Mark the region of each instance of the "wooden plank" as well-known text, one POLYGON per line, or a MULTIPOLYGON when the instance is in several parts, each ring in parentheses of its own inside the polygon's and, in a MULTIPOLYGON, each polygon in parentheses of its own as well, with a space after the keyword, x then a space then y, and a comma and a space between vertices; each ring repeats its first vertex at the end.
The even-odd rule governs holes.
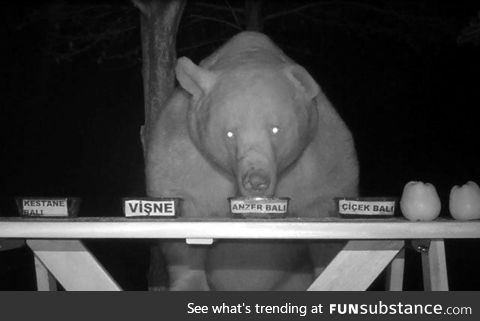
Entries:
POLYGON ((404 270, 405 264, 405 249, 402 249, 392 261, 388 268, 387 273, 387 290, 392 291, 403 291, 404 270))
POLYGON ((34 255, 35 273, 36 273, 37 289, 39 291, 56 291, 57 289, 56 279, 53 276, 47 269, 36 255, 34 255))
POLYGON ((214 220, 163 219, 153 220, 134 219, 100 220, 63 219, 49 220, 23 219, 10 220, 0 219, 0 237, 11 238, 57 238, 61 239, 72 238, 77 239, 96 238, 100 239, 117 238, 129 238, 176 239, 180 238, 191 239, 435 239, 480 238, 480 221, 463 222, 451 220, 440 220, 432 222, 412 222, 402 219, 369 220, 364 221, 341 219, 307 220, 302 219, 278 220, 240 220, 236 219, 214 220))
POLYGON ((80 241, 72 240, 57 240, 53 241, 47 240, 27 240, 28 246, 33 250, 35 255, 42 263, 56 278, 66 290, 75 291, 93 291, 97 290, 108 291, 117 291, 121 289, 117 284, 87 249, 83 245, 80 241))
POLYGON ((370 285, 387 266, 403 247, 404 241, 389 241, 385 240, 379 241, 354 241, 349 241, 345 247, 332 261, 323 272, 312 284, 308 289, 310 291, 365 291, 370 285))
POLYGON ((432 240, 429 247, 428 251, 422 252, 422 263, 424 286, 424 290, 429 291, 449 291, 446 261, 444 240, 432 240))

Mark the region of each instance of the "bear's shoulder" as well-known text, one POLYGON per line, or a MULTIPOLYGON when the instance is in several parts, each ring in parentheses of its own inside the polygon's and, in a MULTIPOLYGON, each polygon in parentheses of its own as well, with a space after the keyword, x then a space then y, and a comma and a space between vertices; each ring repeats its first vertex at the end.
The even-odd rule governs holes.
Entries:
POLYGON ((187 113, 189 106, 189 99, 188 94, 184 91, 176 88, 168 102, 160 113, 154 128, 153 139, 167 142, 169 144, 178 139, 183 139, 188 136, 186 124, 187 120, 187 113))
POLYGON ((240 46, 244 45, 249 46, 263 47, 268 48, 277 47, 270 38, 266 35, 262 33, 251 31, 244 31, 239 33, 230 39, 224 46, 240 46))
POLYGON ((291 61, 280 48, 276 46, 272 40, 267 35, 257 32, 249 31, 245 31, 236 35, 227 42, 215 52, 211 55, 203 60, 200 64, 203 68, 221 70, 237 68, 239 65, 258 64, 268 65, 288 63, 291 61))

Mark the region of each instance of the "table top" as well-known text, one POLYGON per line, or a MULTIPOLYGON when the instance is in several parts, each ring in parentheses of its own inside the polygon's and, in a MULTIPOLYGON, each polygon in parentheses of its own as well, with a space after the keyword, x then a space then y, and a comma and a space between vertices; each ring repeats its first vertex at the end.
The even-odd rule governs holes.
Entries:
POLYGON ((458 221, 451 219, 439 219, 429 222, 412 222, 402 218, 372 219, 354 219, 334 218, 312 219, 298 218, 276 219, 197 219, 175 218, 162 219, 142 218, 119 218, 92 217, 70 218, 38 218, 0 217, 0 238, 14 238, 75 239, 225 239, 463 239, 480 238, 480 220, 470 221, 458 221))

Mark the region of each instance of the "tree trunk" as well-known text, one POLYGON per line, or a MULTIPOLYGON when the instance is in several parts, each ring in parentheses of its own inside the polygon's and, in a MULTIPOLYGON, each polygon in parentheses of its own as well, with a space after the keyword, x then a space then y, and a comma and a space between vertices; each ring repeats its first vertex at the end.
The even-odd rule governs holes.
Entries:
POLYGON ((151 133, 154 123, 174 88, 175 80, 174 68, 176 60, 176 37, 179 24, 185 4, 185 0, 132 0, 141 13, 141 40, 143 65, 142 68, 144 92, 145 123, 141 130, 141 137, 144 153, 145 155, 151 133))
MULTIPOLYGON (((146 155, 150 140, 153 126, 169 97, 174 90, 175 80, 174 68, 176 60, 176 37, 179 24, 185 4, 185 0, 132 0, 141 13, 141 28, 142 66, 144 93, 145 122, 140 131, 140 136, 143 148, 144 155, 146 155)), ((165 260, 162 254, 159 244, 153 244, 150 251, 150 268, 148 274, 148 285, 150 290, 165 290, 168 284, 168 276, 165 266, 165 260)))
POLYGON ((246 30, 262 32, 263 30, 263 23, 261 15, 262 5, 262 0, 246 0, 245 3, 246 30))

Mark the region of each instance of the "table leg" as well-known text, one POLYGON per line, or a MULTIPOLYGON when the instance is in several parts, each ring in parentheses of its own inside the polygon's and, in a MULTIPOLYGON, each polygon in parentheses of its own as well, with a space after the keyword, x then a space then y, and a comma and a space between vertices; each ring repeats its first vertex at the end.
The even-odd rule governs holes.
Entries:
POLYGON ((346 291, 365 291, 368 287, 388 265, 392 260, 403 248, 405 242, 398 240, 370 240, 360 241, 356 240, 354 241, 349 241, 345 247, 330 263, 322 273, 312 284, 309 288, 309 291, 318 290, 327 291, 325 290, 346 291))
POLYGON ((35 271, 36 274, 37 288, 38 291, 55 291, 57 290, 57 286, 55 278, 53 276, 47 269, 39 259, 36 255, 34 255, 35 271))
POLYGON ((79 291, 91 291, 95 290, 104 291, 116 291, 121 290, 118 285, 104 269, 92 254, 84 246, 79 240, 28 240, 27 244, 33 251, 35 255, 48 270, 62 285, 66 290, 79 291))
POLYGON ((387 291, 402 291, 403 289, 404 274, 405 262, 405 249, 402 249, 392 261, 388 268, 387 273, 387 291))
POLYGON ((428 250, 422 252, 422 266, 424 283, 424 287, 425 291, 449 291, 448 281, 446 261, 444 239, 440 239, 438 240, 431 240, 428 250))

